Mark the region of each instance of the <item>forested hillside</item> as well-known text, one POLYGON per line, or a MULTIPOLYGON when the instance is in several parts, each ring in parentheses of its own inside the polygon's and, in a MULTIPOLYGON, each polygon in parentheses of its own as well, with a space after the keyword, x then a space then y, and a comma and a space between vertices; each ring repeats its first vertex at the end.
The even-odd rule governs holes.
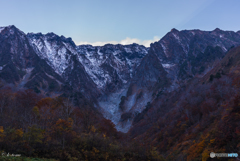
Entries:
MULTIPOLYGON (((240 65, 239 60, 240 46, 231 50, 221 62, 213 69, 208 73, 208 79, 204 78, 197 78, 191 81, 184 87, 177 91, 166 94, 161 98, 148 105, 144 113, 137 116, 134 123, 134 127, 128 133, 132 139, 137 140, 144 146, 148 146, 155 147, 157 151, 164 156, 165 160, 208 160, 210 152, 221 153, 240 153, 240 134, 239 132, 240 126, 240 65)), ((216 160, 227 160, 227 158, 219 158, 216 160)))
POLYGON ((26 156, 42 158, 49 158, 66 161, 67 160, 152 160, 159 157, 156 150, 145 147, 141 147, 137 141, 127 142, 126 139, 127 136, 122 133, 117 132, 112 122, 102 117, 102 116, 95 108, 95 110, 88 105, 78 107, 73 105, 71 99, 62 97, 58 97, 52 98, 37 94, 33 90, 25 89, 17 90, 10 86, 4 86, 2 85, 0 89, 0 152, 10 153, 11 154, 21 154, 21 156, 26 156))

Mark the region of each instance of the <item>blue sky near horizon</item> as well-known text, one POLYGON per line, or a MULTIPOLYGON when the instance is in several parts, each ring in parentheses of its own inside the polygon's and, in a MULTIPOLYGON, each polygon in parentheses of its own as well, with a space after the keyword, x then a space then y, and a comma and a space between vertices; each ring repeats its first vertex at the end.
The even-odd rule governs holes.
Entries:
POLYGON ((14 25, 25 33, 33 32, 35 33, 40 32, 44 33, 52 32, 67 37, 71 37, 76 44, 83 44, 102 45, 106 43, 115 43, 127 44, 135 42, 147 46, 152 42, 157 41, 173 28, 180 30, 189 29, 197 29, 209 31, 213 30, 217 27, 223 30, 229 30, 236 31, 240 30, 240 21, 238 20, 240 13, 239 7, 240 5, 240 0, 151 0, 122 0, 120 1, 108 0, 43 0, 39 1, 35 0, 0 0, 0 26, 14 25))

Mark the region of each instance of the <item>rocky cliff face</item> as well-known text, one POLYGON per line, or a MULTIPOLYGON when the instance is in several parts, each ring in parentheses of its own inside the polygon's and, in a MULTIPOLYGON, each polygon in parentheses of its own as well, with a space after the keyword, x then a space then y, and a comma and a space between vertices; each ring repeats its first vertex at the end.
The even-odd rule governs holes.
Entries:
POLYGON ((20 88, 24 87, 33 89, 37 92, 43 92, 55 90, 56 91, 60 90, 60 86, 64 81, 60 76, 56 74, 54 70, 44 61, 36 54, 33 48, 29 42, 27 36, 21 31, 14 26, 10 26, 1 28, 0 39, 0 64, 1 68, 0 73, 0 77, 2 81, 5 81, 5 83, 11 83, 15 85, 20 88), (55 87, 50 88, 52 84, 55 87))
POLYGON ((139 113, 146 108, 147 102, 150 102, 156 98, 161 97, 161 95, 167 92, 170 92, 184 85, 191 79, 195 77, 202 77, 216 65, 225 55, 228 50, 234 46, 240 45, 240 37, 239 32, 223 31, 218 28, 212 31, 188 30, 179 31, 175 29, 173 29, 157 42, 151 44, 149 51, 149 54, 144 57, 133 76, 129 87, 125 95, 124 100, 121 104, 121 109, 124 109, 121 115, 120 119, 122 123, 121 125, 123 129, 129 128, 129 125, 138 112, 139 113))
POLYGON ((104 93, 110 93, 115 91, 119 89, 131 79, 133 74, 137 67, 140 63, 142 58, 148 53, 148 48, 137 44, 127 45, 119 45, 121 44, 116 45, 108 44, 101 47, 94 47, 90 45, 81 45, 77 47, 78 54, 79 60, 83 65, 90 76, 94 82, 98 87, 100 89, 104 91, 104 93))
POLYGON ((188 30, 179 31, 175 29, 173 29, 168 33, 159 41, 151 44, 151 48, 158 57, 173 81, 175 79, 179 81, 186 79, 193 78, 196 74, 199 75, 204 73, 204 71, 209 70, 217 59, 221 59, 229 49, 233 46, 238 46, 240 42, 240 36, 238 32, 227 31, 223 31, 218 28, 212 31, 188 30))
POLYGON ((78 53, 76 49, 76 45, 74 43, 71 38, 66 38, 63 36, 59 37, 53 33, 49 33, 44 35, 40 33, 36 34, 32 33, 27 35, 29 41, 35 50, 39 57, 46 61, 59 76, 64 79, 64 81, 68 83, 75 90, 82 92, 88 99, 92 99, 99 96, 101 92, 98 89, 96 85, 90 77, 86 71, 84 67, 79 61, 78 57, 78 53))
MULTIPOLYGON (((142 46, 136 44, 128 45, 114 45, 108 44, 104 46, 100 47, 94 47, 90 45, 84 45, 76 46, 72 40, 63 36, 59 37, 60 36, 50 33, 44 35, 40 33, 36 34, 30 33, 32 34, 28 34, 28 38, 35 50, 38 55, 43 59, 60 75, 68 81, 74 78, 69 78, 68 74, 74 67, 73 63, 78 63, 77 69, 78 73, 82 73, 76 80, 76 85, 80 82, 86 82, 81 85, 77 85, 82 90, 91 92, 89 93, 96 93, 95 97, 102 93, 112 92, 122 87, 123 84, 128 82, 131 78, 134 70, 139 64, 141 60, 147 53, 148 49, 142 46), (88 88, 89 85, 92 89, 88 88)), ((74 84, 74 82, 70 81, 70 82, 74 84)))

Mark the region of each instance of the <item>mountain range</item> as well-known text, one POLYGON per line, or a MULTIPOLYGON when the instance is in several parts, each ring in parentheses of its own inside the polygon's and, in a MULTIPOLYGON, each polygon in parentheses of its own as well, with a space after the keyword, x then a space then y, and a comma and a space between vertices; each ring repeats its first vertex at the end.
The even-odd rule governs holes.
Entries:
POLYGON ((71 38, 68 38, 51 33, 44 34, 40 33, 30 33, 26 34, 14 26, 9 26, 5 27, 0 27, 0 74, 1 84, 12 84, 18 88, 24 88, 33 89, 36 93, 40 93, 49 96, 63 96, 73 98, 75 104, 84 104, 87 102, 102 113, 104 117, 111 120, 119 131, 126 132, 132 127, 132 123, 146 110, 149 104, 159 99, 164 95, 176 91, 182 87, 186 86, 194 78, 199 78, 204 81, 208 80, 209 72, 213 69, 222 61, 226 54, 230 49, 240 45, 240 32, 224 31, 217 28, 212 31, 190 30, 184 30, 180 31, 173 29, 169 32, 160 40, 151 44, 149 48, 138 44, 124 45, 119 44, 115 45, 111 44, 107 44, 103 46, 81 45, 76 45, 71 38))

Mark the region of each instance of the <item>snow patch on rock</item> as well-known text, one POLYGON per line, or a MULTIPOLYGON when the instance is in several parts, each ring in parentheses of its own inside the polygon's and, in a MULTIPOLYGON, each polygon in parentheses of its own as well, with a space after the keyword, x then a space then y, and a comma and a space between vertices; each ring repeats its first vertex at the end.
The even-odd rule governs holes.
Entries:
POLYGON ((132 50, 126 47, 124 47, 125 51, 128 53, 132 53, 132 50))
POLYGON ((165 54, 166 54, 166 48, 163 43, 160 43, 160 44, 162 47, 165 54))
POLYGON ((2 30, 6 29, 4 28, 6 27, 0 27, 0 32, 1 34, 2 30))
POLYGON ((163 68, 170 68, 174 66, 176 64, 162 64, 163 68))
POLYGON ((119 108, 119 104, 121 101, 121 97, 126 95, 128 87, 126 86, 120 90, 119 90, 114 93, 109 94, 111 95, 101 97, 99 100, 99 104, 102 110, 101 112, 102 112, 104 117, 111 120, 116 126, 116 129, 119 131, 121 131, 121 128, 118 128, 118 124, 121 117, 122 112, 121 112, 119 108))
POLYGON ((180 44, 180 40, 179 36, 173 33, 172 33, 175 38, 176 39, 177 39, 180 44))

